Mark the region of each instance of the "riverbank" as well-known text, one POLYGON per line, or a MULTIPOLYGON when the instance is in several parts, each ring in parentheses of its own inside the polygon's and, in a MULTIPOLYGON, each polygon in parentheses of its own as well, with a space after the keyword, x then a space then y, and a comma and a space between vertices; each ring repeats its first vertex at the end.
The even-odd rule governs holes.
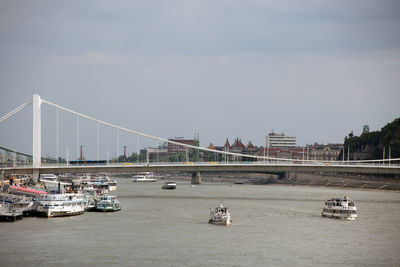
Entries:
MULTIPOLYGON (((270 185, 285 185, 302 186, 323 187, 349 189, 374 190, 400 191, 400 179, 392 178, 388 178, 354 175, 302 173, 291 173, 288 177, 283 179, 274 174, 252 173, 223 173, 203 174, 202 172, 201 176, 202 182, 247 184, 270 185)), ((165 178, 165 179, 178 180, 191 180, 191 174, 175 174, 165 178)))

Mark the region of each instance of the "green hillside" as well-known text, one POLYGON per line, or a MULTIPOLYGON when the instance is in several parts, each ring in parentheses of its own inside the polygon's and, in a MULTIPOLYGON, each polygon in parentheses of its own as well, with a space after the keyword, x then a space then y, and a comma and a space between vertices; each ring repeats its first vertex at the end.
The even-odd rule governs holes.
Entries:
MULTIPOLYGON (((396 118, 393 122, 389 123, 385 126, 379 131, 364 133, 359 136, 355 136, 351 133, 345 137, 344 143, 345 151, 345 158, 347 159, 348 147, 350 152, 349 155, 350 160, 376 159, 389 158, 389 150, 390 152, 390 158, 400 158, 400 118, 396 118)), ((342 154, 339 157, 339 161, 343 156, 342 154)))

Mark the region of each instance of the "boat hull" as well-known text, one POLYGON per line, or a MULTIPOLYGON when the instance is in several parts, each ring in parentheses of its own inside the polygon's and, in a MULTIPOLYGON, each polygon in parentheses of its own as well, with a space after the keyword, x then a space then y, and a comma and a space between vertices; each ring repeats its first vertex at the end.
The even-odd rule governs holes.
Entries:
POLYGON ((120 208, 95 208, 95 211, 102 212, 112 212, 119 211, 122 209, 120 208))
POLYGON ((46 217, 48 218, 53 217, 72 216, 79 215, 84 213, 84 208, 82 207, 80 207, 76 209, 70 210, 65 210, 53 209, 50 207, 47 209, 45 209, 37 210, 37 215, 41 217, 46 217))
POLYGON ((342 214, 337 214, 326 212, 324 212, 320 215, 323 217, 331 218, 335 219, 350 220, 356 220, 357 218, 357 214, 346 215, 342 214))
POLYGON ((176 185, 165 185, 161 187, 163 188, 161 189, 166 189, 171 190, 176 189, 176 185))
POLYGON ((17 220, 22 220, 23 216, 23 214, 21 213, 3 213, 5 214, 0 214, 0 221, 3 222, 13 222, 17 220))
POLYGON ((156 182, 156 179, 150 178, 145 179, 137 178, 139 179, 134 179, 131 181, 136 182, 156 182))
POLYGON ((224 225, 228 225, 232 224, 232 222, 229 218, 228 220, 209 220, 209 224, 224 225))

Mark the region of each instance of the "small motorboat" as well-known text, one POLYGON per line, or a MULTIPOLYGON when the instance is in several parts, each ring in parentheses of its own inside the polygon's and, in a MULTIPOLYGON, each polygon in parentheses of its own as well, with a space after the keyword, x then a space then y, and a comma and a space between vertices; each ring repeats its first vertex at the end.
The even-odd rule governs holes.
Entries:
POLYGON ((212 208, 210 212, 210 216, 209 223, 212 224, 225 225, 229 225, 233 222, 232 221, 229 208, 227 207, 223 207, 222 203, 221 205, 215 208, 212 208))
POLYGON ((173 181, 168 181, 164 183, 162 187, 162 189, 176 189, 176 183, 173 181))

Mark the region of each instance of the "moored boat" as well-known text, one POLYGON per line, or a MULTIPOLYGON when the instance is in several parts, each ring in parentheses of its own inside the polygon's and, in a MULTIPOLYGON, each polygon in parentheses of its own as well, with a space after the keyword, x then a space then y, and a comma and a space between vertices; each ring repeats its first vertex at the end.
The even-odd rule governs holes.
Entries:
POLYGON ((54 174, 40 174, 40 178, 39 176, 40 181, 57 181, 57 176, 54 174))
POLYGON ((32 197, 29 197, 21 195, 17 195, 5 193, 0 193, 0 202, 9 204, 9 207, 12 212, 19 213, 28 214, 32 211, 34 210, 34 203, 32 199, 32 197))
POLYGON ((23 213, 21 212, 13 211, 12 208, 11 203, 1 202, 0 203, 0 221, 9 222, 13 222, 17 220, 19 220, 23 218, 23 213))
POLYGON ((108 185, 109 191, 116 191, 117 189, 117 180, 114 180, 110 179, 107 181, 108 185))
POLYGON ((96 211, 101 211, 105 212, 110 211, 117 211, 121 210, 121 208, 120 203, 116 197, 117 196, 111 196, 107 195, 109 196, 102 196, 99 201, 97 201, 95 208, 96 211))
POLYGON ((55 192, 39 197, 36 202, 36 211, 37 215, 46 217, 69 216, 82 214, 84 211, 84 203, 82 194, 67 194, 55 192))
POLYGON ((345 196, 341 198, 333 198, 326 201, 325 202, 323 210, 321 215, 324 217, 334 218, 338 219, 355 220, 357 219, 357 209, 352 200, 351 200, 346 196, 345 196))
POLYGON ((93 182, 99 183, 104 185, 107 184, 107 188, 109 192, 118 190, 117 189, 117 180, 113 179, 112 180, 108 174, 103 174, 105 175, 98 175, 93 177, 89 180, 87 181, 88 183, 93 182))
POLYGON ((132 176, 132 181, 135 182, 156 182, 156 179, 153 173, 147 172, 142 173, 136 174, 132 176))
POLYGON ((86 211, 94 211, 96 207, 96 202, 99 197, 97 195, 95 189, 88 187, 90 188, 84 188, 84 197, 83 195, 84 209, 86 211))
POLYGON ((211 224, 225 225, 229 225, 233 222, 232 221, 229 208, 227 207, 223 207, 222 203, 221 205, 211 209, 210 213, 210 217, 209 222, 211 224))

